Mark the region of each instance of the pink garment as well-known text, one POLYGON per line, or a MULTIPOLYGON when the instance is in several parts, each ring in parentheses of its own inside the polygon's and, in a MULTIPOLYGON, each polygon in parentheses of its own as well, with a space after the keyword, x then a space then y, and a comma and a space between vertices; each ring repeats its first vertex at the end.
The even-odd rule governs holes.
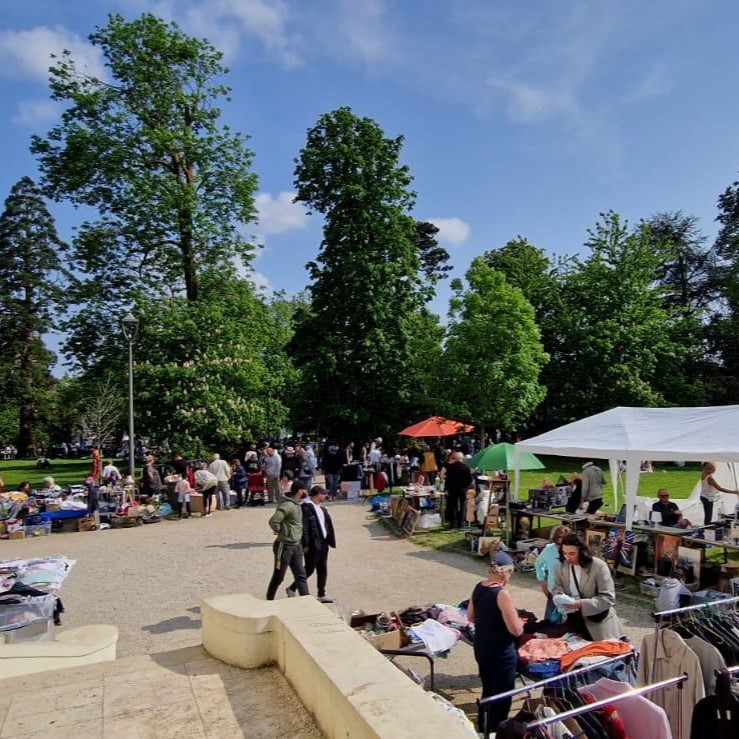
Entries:
MULTIPOLYGON (((636 696, 619 701, 614 704, 628 734, 631 739, 672 739, 672 733, 665 711, 643 696, 636 696)), ((632 686, 627 683, 615 681, 605 678, 600 678, 596 683, 580 688, 580 693, 590 695, 598 700, 614 697, 630 690, 632 686)))
POLYGON ((545 639, 535 638, 528 641, 518 650, 518 654, 521 659, 530 662, 534 662, 560 658, 565 654, 570 651, 569 645, 563 639, 545 639))

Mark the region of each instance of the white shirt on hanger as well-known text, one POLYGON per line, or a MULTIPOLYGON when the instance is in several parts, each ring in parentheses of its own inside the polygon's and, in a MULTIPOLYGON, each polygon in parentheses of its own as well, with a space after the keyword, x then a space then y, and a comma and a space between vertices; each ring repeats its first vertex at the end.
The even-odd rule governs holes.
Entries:
MULTIPOLYGON (((644 696, 634 696, 618 701, 614 706, 625 727, 629 739, 672 739, 672 734, 665 710, 653 703, 644 696)), ((616 681, 606 678, 602 678, 593 684, 580 688, 579 692, 592 696, 597 700, 605 699, 619 695, 633 688, 627 683, 616 681)))

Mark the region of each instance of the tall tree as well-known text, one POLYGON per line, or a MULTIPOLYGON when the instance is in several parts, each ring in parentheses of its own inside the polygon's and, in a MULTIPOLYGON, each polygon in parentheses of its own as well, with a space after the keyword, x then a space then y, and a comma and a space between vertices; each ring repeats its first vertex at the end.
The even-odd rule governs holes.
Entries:
POLYGON ((485 252, 483 258, 486 264, 504 275, 509 284, 520 289, 536 311, 537 322, 547 314, 550 300, 557 290, 557 285, 555 269, 543 250, 530 243, 527 239, 519 236, 499 248, 485 252))
POLYGON ((469 287, 465 290, 461 280, 453 280, 452 287, 454 292, 449 311, 450 324, 442 363, 446 373, 448 391, 460 413, 479 424, 482 438, 487 428, 495 426, 515 431, 526 421, 545 396, 546 390, 539 382, 540 372, 548 358, 542 347, 533 308, 519 288, 510 285, 503 274, 487 265, 485 257, 476 257, 465 276, 469 287))
POLYGON ((716 263, 716 254, 714 249, 706 247, 707 238, 700 230, 698 218, 677 211, 657 213, 646 221, 653 246, 662 253, 666 253, 666 261, 657 267, 657 280, 665 289, 664 300, 667 305, 677 306, 693 314, 701 312, 715 299, 715 291, 711 283, 712 273, 716 263))
POLYGON ((657 270, 669 256, 669 251, 652 243, 648 226, 642 222, 633 228, 615 212, 604 213, 590 234, 586 244, 591 253, 584 261, 576 261, 563 277, 563 305, 556 317, 558 344, 551 360, 558 370, 548 389, 556 402, 554 412, 560 420, 570 420, 620 405, 660 406, 667 403, 657 381, 661 364, 673 361, 682 348, 672 343, 675 316, 664 307, 664 288, 654 282, 657 270))
POLYGON ((736 403, 739 396, 739 317, 739 182, 734 182, 718 197, 718 214, 716 219, 721 226, 714 245, 718 260, 713 269, 713 280, 718 292, 718 309, 713 316, 708 329, 710 350, 717 361, 719 381, 713 385, 719 391, 714 401, 736 403))
POLYGON ((296 199, 324 216, 323 238, 316 261, 309 263, 311 307, 298 321, 292 347, 302 372, 302 395, 309 398, 315 413, 313 421, 329 434, 366 434, 395 431, 414 392, 413 360, 409 339, 414 326, 413 318, 427 297, 418 278, 421 265, 417 223, 409 214, 416 195, 409 189, 412 181, 408 168, 399 163, 403 137, 387 138, 376 121, 356 116, 348 107, 322 115, 309 131, 295 170, 296 199))
POLYGON ((60 256, 65 247, 58 237, 54 221, 37 186, 30 178, 24 177, 13 186, 0 219, 0 314, 0 355, 4 358, 5 399, 18 403, 19 425, 16 444, 21 454, 33 454, 35 447, 37 418, 40 398, 50 387, 50 369, 55 356, 43 346, 42 336, 53 328, 58 315, 65 305, 60 256))
POLYGON ((288 417, 284 400, 292 375, 284 354, 282 315, 279 310, 271 310, 254 296, 251 286, 242 280, 220 280, 212 277, 203 281, 201 300, 188 302, 183 296, 141 304, 137 310, 140 322, 135 351, 136 364, 134 374, 137 430, 157 442, 167 440, 185 454, 202 454, 207 448, 233 450, 282 427, 288 417))
POLYGON ((657 266, 656 281, 663 289, 663 305, 674 317, 671 339, 674 346, 678 348, 672 361, 665 361, 660 364, 656 383, 666 400, 677 405, 704 405, 712 401, 712 388, 715 383, 716 365, 708 356, 708 312, 718 295, 715 279, 715 270, 717 262, 715 249, 706 245, 707 237, 701 232, 697 217, 677 211, 656 213, 646 221, 654 251, 665 255, 665 261, 657 266))
POLYGON ((38 157, 45 193, 54 198, 93 208, 99 216, 82 224, 74 241, 74 266, 86 276, 76 290, 87 306, 70 325, 72 335, 67 347, 84 365, 108 350, 99 333, 104 326, 116 326, 121 304, 130 305, 134 298, 167 292, 197 301, 204 272, 233 272, 235 259, 248 264, 253 250, 240 230, 254 218, 255 176, 251 169, 253 156, 243 136, 220 124, 220 103, 230 91, 221 81, 227 71, 221 62, 222 54, 206 41, 189 37, 175 26, 146 13, 131 22, 116 14, 89 36, 90 42, 102 51, 111 79, 97 79, 80 70, 66 50, 51 68, 51 98, 68 106, 60 122, 44 137, 33 137, 32 150, 38 157))

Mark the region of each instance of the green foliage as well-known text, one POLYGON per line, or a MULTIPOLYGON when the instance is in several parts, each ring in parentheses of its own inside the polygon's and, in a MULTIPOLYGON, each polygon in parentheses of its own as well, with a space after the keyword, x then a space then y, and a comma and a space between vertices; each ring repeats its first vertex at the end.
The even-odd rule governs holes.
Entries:
MULTIPOLYGON (((403 138, 386 138, 381 128, 369 118, 359 118, 346 107, 321 116, 309 133, 295 170, 296 199, 325 216, 323 239, 317 259, 309 264, 311 309, 296 318, 296 332, 291 347, 301 372, 300 398, 303 408, 321 431, 343 437, 349 434, 366 435, 397 430, 416 392, 411 337, 416 326, 414 317, 431 293, 420 279, 419 226, 408 214, 414 202, 409 169, 399 164, 403 138)), ((426 228, 424 239, 433 236, 426 228)))
POLYGON ((666 405, 666 399, 656 383, 662 363, 674 361, 682 348, 672 342, 676 317, 663 306, 664 289, 655 283, 655 273, 668 257, 668 251, 652 242, 648 226, 642 222, 633 229, 613 211, 603 215, 585 244, 592 252, 585 261, 576 261, 572 269, 563 275, 561 308, 553 321, 553 333, 559 342, 553 352, 550 392, 556 404, 555 411, 558 418, 580 418, 618 405, 655 406, 666 405))
POLYGON ((141 322, 134 352, 135 364, 134 378, 137 434, 147 436, 156 442, 165 440, 184 453, 202 453, 205 448, 228 449, 278 430, 288 417, 284 399, 292 374, 281 347, 283 340, 282 305, 266 306, 256 298, 250 285, 246 281, 232 280, 227 282, 204 283, 202 299, 192 302, 181 297, 149 302, 138 307, 137 312, 141 322))
POLYGON ((454 295, 449 312, 450 324, 442 366, 448 378, 448 390, 462 416, 484 426, 495 426, 512 430, 520 427, 544 398, 546 390, 539 382, 540 371, 548 358, 541 345, 539 330, 534 320, 534 310, 519 288, 510 285, 502 273, 488 266, 484 257, 474 259, 466 275, 468 290, 464 290, 461 281, 455 280, 452 284, 454 295))
POLYGON ((707 330, 709 348, 716 367, 716 380, 712 387, 716 403, 736 403, 739 396, 739 316, 739 182, 735 182, 719 196, 717 221, 721 224, 714 246, 718 259, 712 270, 712 283, 716 286, 718 294, 718 308, 711 317, 707 330))
POLYGON ((188 37, 177 27, 146 13, 132 22, 115 15, 88 37, 102 51, 111 79, 99 81, 77 68, 68 51, 63 53, 51 70, 51 98, 68 106, 60 122, 44 137, 33 137, 32 150, 38 157, 45 190, 51 197, 96 209, 99 217, 81 224, 74 240, 74 267, 85 276, 74 289, 85 306, 67 326, 71 334, 66 348, 85 367, 120 345, 116 336, 121 307, 165 291, 197 300, 206 273, 233 274, 235 259, 248 265, 253 250, 239 229, 253 219, 256 178, 251 169, 253 154, 245 145, 245 137, 219 125, 219 103, 230 91, 221 81, 226 72, 220 53, 206 41, 188 37))
POLYGON ((42 335, 54 327, 56 314, 64 309, 65 299, 61 275, 61 257, 64 247, 57 234, 54 221, 47 209, 39 190, 30 178, 24 176, 12 189, 0 219, 0 282, 3 286, 0 296, 0 354, 3 358, 3 377, 0 383, 6 402, 14 403, 19 411, 15 442, 20 454, 35 454, 39 407, 51 383, 50 370, 55 356, 43 346, 42 335))
POLYGON ((519 236, 499 248, 486 252, 482 256, 488 266, 502 273, 511 286, 519 288, 535 310, 537 321, 541 320, 547 313, 553 296, 557 293, 556 271, 549 259, 541 249, 531 244, 524 238, 519 236))

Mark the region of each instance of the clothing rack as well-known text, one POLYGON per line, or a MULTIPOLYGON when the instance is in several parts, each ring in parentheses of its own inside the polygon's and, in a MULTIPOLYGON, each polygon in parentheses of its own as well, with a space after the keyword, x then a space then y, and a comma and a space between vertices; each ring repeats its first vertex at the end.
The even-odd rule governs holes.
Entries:
POLYGON ((711 607, 728 605, 739 602, 739 596, 723 599, 709 603, 704 603, 666 611, 656 612, 652 614, 653 618, 658 621, 662 620, 666 616, 671 616, 677 614, 682 614, 687 612, 694 611, 711 607))
POLYGON ((667 617, 671 617, 691 612, 699 611, 707 608, 724 606, 739 603, 739 596, 736 596, 709 603, 700 604, 653 613, 652 616, 655 620, 654 643, 654 653, 655 657, 651 671, 650 678, 654 680, 657 663, 656 657, 659 639, 659 633, 663 620, 667 617))
MULTIPOLYGON (((582 675, 605 666, 611 665, 626 659, 633 659, 635 655, 634 651, 628 653, 605 659, 578 669, 567 672, 508 691, 484 698, 479 701, 479 705, 482 706, 523 693, 529 692, 553 683, 558 682, 582 675)), ((483 728, 483 736, 487 739, 490 733, 487 726, 487 713, 485 713, 485 725, 483 728)))
POLYGON ((614 664, 625 659, 634 658, 634 652, 632 652, 609 658, 578 669, 567 672, 513 689, 509 691, 484 698, 480 700, 480 706, 491 703, 523 693, 531 691, 555 682, 560 682, 592 671, 608 665, 614 664))
POLYGON ((527 724, 527 729, 537 728, 578 716, 621 701, 630 698, 643 695, 677 685, 682 689, 682 683, 688 679, 688 673, 638 688, 633 688, 623 693, 593 702, 583 706, 575 708, 553 716, 544 718, 527 724))

